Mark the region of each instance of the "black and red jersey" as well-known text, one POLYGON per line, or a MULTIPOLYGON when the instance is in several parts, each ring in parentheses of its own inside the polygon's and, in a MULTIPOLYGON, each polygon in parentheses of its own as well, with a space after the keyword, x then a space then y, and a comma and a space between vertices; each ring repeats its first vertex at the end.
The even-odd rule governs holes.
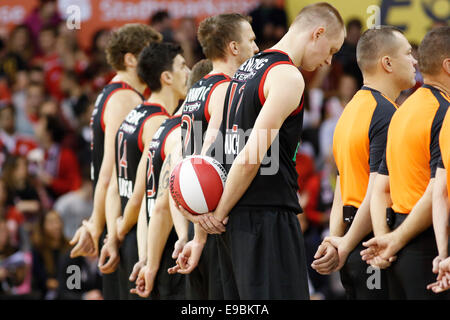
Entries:
POLYGON ((150 217, 152 208, 157 196, 159 182, 162 166, 165 160, 165 142, 170 133, 181 126, 181 115, 177 115, 165 120, 155 134, 151 142, 147 157, 147 165, 146 174, 147 174, 146 187, 147 218, 150 217))
POLYGON ((118 181, 118 185, 121 202, 122 212, 123 212, 128 201, 131 197, 133 191, 136 178, 136 173, 142 154, 144 147, 142 137, 145 122, 152 117, 162 115, 169 116, 166 111, 162 106, 157 104, 144 103, 139 105, 128 114, 122 123, 116 135, 115 145, 116 163, 116 174, 118 181))
MULTIPOLYGON (((257 54, 242 64, 233 77, 229 85, 226 96, 220 135, 214 147, 216 159, 224 164, 225 170, 229 171, 234 160, 246 143, 261 109, 265 102, 264 89, 264 83, 267 75, 271 68, 281 64, 294 65, 287 53, 276 50, 266 50, 257 54)), ((298 212, 302 212, 297 197, 298 186, 297 181, 297 173, 295 167, 295 157, 302 130, 303 114, 303 95, 299 103, 299 106, 283 123, 275 139, 269 148, 264 158, 257 174, 246 192, 238 202, 236 206, 258 206, 287 208, 298 212)))
POLYGON ((91 178, 93 181, 94 191, 97 182, 103 158, 104 152, 105 124, 103 118, 105 107, 112 94, 120 90, 132 90, 139 94, 142 98, 144 100, 142 95, 125 82, 111 82, 106 85, 98 96, 96 100, 90 122, 91 132, 91 178))
POLYGON ((230 81, 230 78, 226 75, 222 73, 210 74, 205 76, 191 87, 187 94, 184 105, 181 122, 182 134, 182 149, 183 157, 195 154, 200 154, 202 148, 204 136, 207 129, 210 118, 208 107, 211 95, 215 88, 222 83, 230 81))

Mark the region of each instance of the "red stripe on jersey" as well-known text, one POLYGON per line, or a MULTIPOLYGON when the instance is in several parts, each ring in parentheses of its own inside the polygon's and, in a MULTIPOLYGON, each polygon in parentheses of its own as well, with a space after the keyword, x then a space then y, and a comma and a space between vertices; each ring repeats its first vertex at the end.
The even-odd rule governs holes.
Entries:
POLYGON ((150 115, 145 119, 140 128, 138 138, 138 146, 141 152, 143 151, 143 147, 144 147, 142 139, 142 135, 145 124, 149 119, 155 116, 164 115, 168 115, 165 111, 161 111, 161 112, 154 113, 150 115))
POLYGON ((262 52, 276 52, 286 55, 289 59, 289 61, 292 65, 293 63, 289 55, 285 52, 281 50, 275 49, 267 49, 262 52))
POLYGON ((279 61, 269 66, 265 71, 260 82, 258 90, 258 94, 260 101, 261 105, 264 105, 265 101, 264 90, 264 85, 268 72, 274 67, 278 65, 284 64, 288 64, 292 65, 292 62, 284 61, 279 61))
POLYGON ((205 118, 208 123, 209 123, 210 119, 209 106, 209 101, 213 91, 219 85, 226 82, 230 82, 230 80, 228 76, 227 79, 222 80, 213 85, 213 86, 208 94, 208 96, 205 104, 204 113, 205 118))

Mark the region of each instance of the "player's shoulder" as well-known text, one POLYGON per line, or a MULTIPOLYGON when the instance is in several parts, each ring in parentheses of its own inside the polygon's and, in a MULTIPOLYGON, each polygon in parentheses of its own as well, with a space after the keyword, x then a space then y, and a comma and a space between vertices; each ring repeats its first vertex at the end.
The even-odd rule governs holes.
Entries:
POLYGON ((139 93, 134 90, 130 89, 126 89, 122 90, 117 90, 116 92, 112 93, 110 98, 108 102, 108 104, 120 104, 124 106, 126 106, 130 108, 133 108, 142 103, 143 101, 142 97, 139 93))
POLYGON ((304 80, 303 76, 300 71, 295 65, 289 64, 280 64, 273 67, 269 72, 267 76, 267 80, 276 80, 276 82, 284 85, 288 84, 297 85, 304 85, 304 80))

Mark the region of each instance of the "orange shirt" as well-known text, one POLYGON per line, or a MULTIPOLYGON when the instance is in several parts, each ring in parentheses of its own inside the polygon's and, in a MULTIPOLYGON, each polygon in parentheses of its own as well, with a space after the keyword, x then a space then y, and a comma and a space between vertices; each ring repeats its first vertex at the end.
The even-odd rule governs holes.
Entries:
POLYGON ((444 117, 449 105, 449 103, 438 89, 428 85, 423 85, 408 98, 393 116, 389 128, 385 159, 380 167, 380 173, 389 174, 391 198, 393 202, 393 210, 398 213, 409 213, 425 191, 430 179, 434 177, 440 155, 439 144, 439 134, 444 117))
POLYGON ((392 116, 398 107, 395 104, 379 92, 379 91, 363 86, 346 106, 335 128, 333 139, 333 152, 335 160, 339 173, 342 200, 344 205, 352 206, 359 208, 365 196, 369 178, 370 172, 377 172, 385 150, 388 126, 392 116))
MULTIPOLYGON (((445 168, 447 171, 447 188, 449 196, 450 194, 450 176, 449 172, 450 166, 450 112, 447 111, 446 115, 443 121, 442 126, 440 133, 439 140, 441 154, 442 162, 439 166, 445 168)), ((445 95, 441 93, 446 100, 450 102, 450 97, 445 95)))

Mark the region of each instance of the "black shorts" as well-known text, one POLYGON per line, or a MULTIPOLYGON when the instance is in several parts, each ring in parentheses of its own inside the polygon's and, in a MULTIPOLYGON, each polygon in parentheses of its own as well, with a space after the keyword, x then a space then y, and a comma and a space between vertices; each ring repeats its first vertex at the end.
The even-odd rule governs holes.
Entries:
POLYGON ((346 293, 347 300, 385 300, 389 299, 389 294, 387 274, 386 270, 382 269, 375 269, 362 260, 360 252, 366 248, 361 244, 366 241, 367 241, 373 237, 373 233, 370 233, 351 251, 344 265, 340 271, 341 281, 346 293))
POLYGON ((220 258, 229 257, 225 261, 221 260, 221 266, 226 267, 222 272, 222 279, 233 281, 237 291, 237 296, 224 298, 250 300, 297 299, 309 299, 308 279, 303 235, 295 212, 288 209, 260 207, 235 207, 230 213, 226 231, 221 237, 223 241, 219 241, 220 258))
POLYGON ((170 275, 167 270, 176 264, 176 260, 172 259, 172 255, 175 243, 178 239, 177 235, 174 228, 172 228, 166 243, 161 259, 160 265, 155 280, 153 289, 150 296, 150 300, 182 300, 186 299, 185 290, 186 285, 185 280, 186 276, 181 274, 170 275))
MULTIPOLYGON (((202 252, 200 259, 196 268, 191 273, 186 276, 186 298, 189 300, 223 300, 224 298, 220 269, 217 243, 218 235, 208 235, 208 237, 202 252)), ((189 223, 189 239, 191 240, 194 235, 194 228, 192 223, 189 223)))
MULTIPOLYGON (((112 273, 108 274, 102 274, 102 292, 104 300, 119 300, 120 298, 119 278, 118 269, 112 273)), ((106 236, 106 227, 102 234, 99 241, 99 255, 106 236)))
MULTIPOLYGON (((448 291, 438 294, 426 289, 427 285, 436 281, 437 275, 432 272, 432 261, 438 254, 433 227, 431 226, 413 239, 397 253, 397 259, 387 270, 390 294, 390 299, 409 299, 434 300, 449 299, 450 295, 448 291)), ((407 217, 407 214, 394 213, 394 219, 395 219, 392 230, 396 229, 407 217)))
POLYGON ((135 283, 128 280, 132 272, 135 265, 139 260, 137 242, 137 226, 135 225, 126 235, 119 249, 120 259, 118 268, 119 276, 120 298, 122 300, 141 300, 142 298, 135 294, 130 293, 130 289, 135 288, 135 283))

